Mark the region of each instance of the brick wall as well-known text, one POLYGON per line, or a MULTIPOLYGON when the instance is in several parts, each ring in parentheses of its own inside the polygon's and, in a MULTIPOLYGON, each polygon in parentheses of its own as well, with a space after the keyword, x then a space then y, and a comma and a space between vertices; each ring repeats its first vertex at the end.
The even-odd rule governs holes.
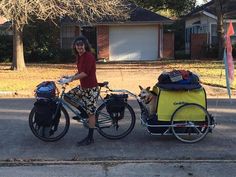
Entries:
POLYGON ((163 58, 174 58, 174 33, 164 33, 163 36, 163 58))
POLYGON ((98 58, 103 58, 108 60, 109 58, 109 27, 107 26, 98 26, 97 29, 97 36, 98 52, 98 58))
POLYGON ((192 34, 191 37, 191 45, 190 47, 191 59, 197 59, 205 57, 204 54, 203 47, 206 43, 207 45, 207 34, 192 34))
POLYGON ((80 32, 80 27, 76 26, 75 27, 75 34, 76 38, 78 36, 80 36, 81 30, 80 32))

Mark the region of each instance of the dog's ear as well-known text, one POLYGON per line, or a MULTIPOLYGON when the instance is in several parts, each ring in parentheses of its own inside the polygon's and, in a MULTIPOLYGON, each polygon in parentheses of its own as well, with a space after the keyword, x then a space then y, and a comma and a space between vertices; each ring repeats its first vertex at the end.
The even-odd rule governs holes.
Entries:
POLYGON ((140 90, 143 90, 142 86, 139 85, 140 90))
POLYGON ((146 90, 149 91, 150 89, 150 87, 147 87, 146 90))

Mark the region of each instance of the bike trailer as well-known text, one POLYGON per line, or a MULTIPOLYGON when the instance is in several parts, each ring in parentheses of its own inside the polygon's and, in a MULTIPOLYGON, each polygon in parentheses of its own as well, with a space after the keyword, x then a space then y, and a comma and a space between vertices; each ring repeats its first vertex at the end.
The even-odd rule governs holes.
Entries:
MULTIPOLYGON (((186 103, 195 103, 200 105, 206 109, 207 109, 207 106, 206 93, 203 87, 199 88, 201 89, 187 90, 171 90, 161 89, 159 90, 159 94, 157 106, 157 113, 158 121, 170 121, 171 119, 172 114, 174 113, 177 108, 186 103)), ((186 119, 194 121, 204 121, 205 119, 204 115, 205 116, 202 112, 197 109, 197 111, 195 107, 189 109, 182 112, 175 118, 175 121, 186 121, 186 119)))

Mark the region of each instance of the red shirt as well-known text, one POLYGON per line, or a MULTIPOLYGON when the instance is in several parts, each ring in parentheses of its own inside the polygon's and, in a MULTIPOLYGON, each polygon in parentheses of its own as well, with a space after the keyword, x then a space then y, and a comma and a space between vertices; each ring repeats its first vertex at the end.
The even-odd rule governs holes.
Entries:
POLYGON ((77 65, 78 73, 79 73, 83 72, 87 74, 87 77, 80 79, 80 83, 82 88, 92 88, 97 86, 96 69, 96 62, 95 58, 92 53, 88 52, 86 52, 80 56, 77 56, 77 65))

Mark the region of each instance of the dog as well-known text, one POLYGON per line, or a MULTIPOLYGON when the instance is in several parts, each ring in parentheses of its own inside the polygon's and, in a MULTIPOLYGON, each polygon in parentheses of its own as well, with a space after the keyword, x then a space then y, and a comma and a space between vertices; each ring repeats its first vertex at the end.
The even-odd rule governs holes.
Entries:
POLYGON ((147 109, 149 113, 149 115, 151 115, 156 114, 157 108, 157 95, 155 95, 151 90, 150 92, 150 87, 145 88, 145 89, 141 86, 139 84, 140 91, 139 95, 138 95, 143 103, 145 104, 147 109))

